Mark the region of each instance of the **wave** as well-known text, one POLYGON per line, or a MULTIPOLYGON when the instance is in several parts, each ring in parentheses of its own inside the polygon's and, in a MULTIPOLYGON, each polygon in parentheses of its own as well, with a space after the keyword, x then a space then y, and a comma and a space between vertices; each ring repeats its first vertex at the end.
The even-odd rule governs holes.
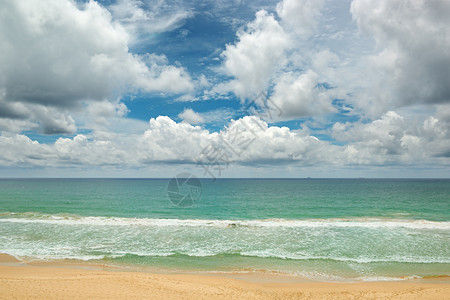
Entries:
MULTIPOLYGON (((279 275, 290 276, 306 278, 313 280, 325 282, 338 282, 345 283, 368 282, 376 282, 385 281, 389 282, 394 281, 405 281, 415 279, 426 278, 427 276, 412 275, 408 276, 370 276, 348 277, 340 276, 324 272, 290 271, 282 270, 278 270, 256 269, 249 268, 249 269, 240 270, 224 271, 204 271, 201 273, 222 274, 230 274, 234 275, 239 274, 248 274, 261 273, 273 275, 279 275)), ((446 275, 438 275, 441 277, 445 278, 450 276, 446 275)))
POLYGON ((95 260, 106 260, 110 261, 121 260, 141 261, 145 263, 146 260, 153 258, 165 258, 182 259, 186 258, 201 259, 230 259, 242 257, 245 258, 264 259, 268 258, 278 260, 307 261, 313 261, 336 262, 347 263, 370 264, 376 263, 425 264, 450 264, 450 259, 436 257, 432 258, 428 257, 405 257, 397 256, 385 258, 369 257, 356 257, 356 258, 332 256, 316 256, 308 255, 304 256, 292 254, 280 253, 264 253, 256 251, 236 253, 232 253, 190 252, 178 252, 174 251, 168 252, 118 252, 106 254, 89 255, 73 253, 59 254, 51 253, 31 256, 21 251, 7 251, 2 252, 13 256, 20 260, 26 257, 28 262, 33 259, 52 260, 69 259, 86 261, 95 260))
MULTIPOLYGON (((386 276, 379 275, 367 276, 357 276, 353 277, 343 276, 323 270, 321 271, 302 271, 291 269, 280 269, 273 265, 260 268, 247 267, 238 266, 234 269, 224 270, 218 269, 214 270, 196 269, 194 267, 188 272, 200 272, 206 274, 225 274, 230 275, 263 273, 265 274, 300 277, 314 280, 330 282, 368 282, 391 281, 400 281, 423 278, 428 276, 420 275, 386 276)), ((13 256, 21 263, 28 263, 36 261, 72 260, 76 261, 91 262, 98 264, 103 264, 115 267, 129 269, 127 268, 146 267, 145 259, 149 257, 144 255, 127 254, 117 255, 74 255, 68 256, 56 255, 51 255, 36 257, 19 256, 16 254, 8 254, 13 256), (144 260, 144 264, 136 264, 136 258, 144 260), (132 259, 135 264, 129 264, 124 258, 132 259)), ((158 266, 158 270, 173 271, 175 268, 168 266, 166 267, 158 266)), ((177 257, 189 257, 188 255, 178 254, 168 254, 162 256, 177 257)), ((177 273, 185 271, 187 269, 175 269, 177 273)), ((445 273, 437 276, 449 277, 450 275, 445 273)), ((235 256, 240 254, 226 254, 225 256, 235 256)), ((215 255, 223 257, 224 255, 215 255)))
POLYGON ((228 228, 251 227, 264 227, 305 228, 350 228, 354 227, 369 228, 399 228, 422 229, 429 229, 450 230, 450 222, 446 221, 436 221, 408 219, 378 218, 342 218, 320 219, 305 219, 301 220, 285 219, 267 219, 245 220, 219 220, 197 219, 167 219, 145 218, 102 217, 96 216, 83 216, 67 214, 48 214, 28 212, 22 213, 7 212, 0 214, 0 223, 39 223, 59 225, 80 225, 103 226, 138 226, 161 227, 215 227, 228 228))
POLYGON ((286 254, 270 253, 258 251, 242 252, 241 255, 243 256, 263 258, 274 258, 296 260, 306 260, 325 261, 346 262, 363 264, 376 263, 416 263, 420 264, 441 263, 450 263, 450 259, 446 258, 438 257, 408 257, 396 256, 384 258, 370 257, 357 257, 353 258, 349 257, 323 256, 304 256, 293 254, 286 254))
POLYGON ((376 263, 415 263, 419 264, 442 263, 450 263, 450 259, 442 258, 418 257, 401 257, 399 256, 386 258, 366 257, 348 258, 350 257, 322 256, 314 256, 310 255, 304 256, 292 254, 272 253, 266 253, 258 251, 247 251, 249 252, 233 253, 181 253, 177 252, 156 254, 156 253, 149 254, 139 253, 129 253, 121 255, 115 255, 114 258, 130 256, 141 257, 185 257, 208 258, 221 257, 219 258, 234 257, 267 258, 287 260, 310 261, 321 261, 348 262, 363 264, 376 263))

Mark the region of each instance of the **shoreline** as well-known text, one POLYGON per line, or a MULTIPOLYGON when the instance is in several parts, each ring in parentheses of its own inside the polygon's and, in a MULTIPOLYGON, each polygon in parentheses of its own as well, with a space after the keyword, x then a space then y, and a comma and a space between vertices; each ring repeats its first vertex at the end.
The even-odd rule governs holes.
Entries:
POLYGON ((254 269, 250 268, 225 271, 223 270, 203 270, 169 267, 162 267, 141 265, 117 262, 110 262, 99 260, 59 259, 51 259, 29 258, 23 260, 12 255, 4 253, 0 253, 0 265, 6 264, 12 266, 57 267, 92 270, 97 271, 132 272, 169 275, 191 275, 227 277, 237 279, 241 279, 258 282, 281 283, 303 283, 307 282, 328 283, 346 283, 383 282, 405 282, 412 281, 417 282, 421 280, 450 283, 450 275, 430 275, 420 276, 416 275, 386 276, 381 275, 363 278, 359 277, 355 278, 349 277, 332 277, 328 278, 320 277, 312 277, 290 273, 265 269, 254 269))
POLYGON ((445 276, 434 278, 412 279, 396 281, 361 282, 352 283, 334 282, 321 282, 298 278, 290 282, 282 276, 269 274, 222 274, 218 273, 204 274, 180 273, 163 273, 147 272, 140 270, 128 270, 118 267, 86 263, 81 261, 57 262, 34 261, 29 263, 24 263, 7 254, 0 254, 0 299, 17 298, 23 299, 82 298, 113 298, 117 299, 132 298, 171 298, 194 299, 252 299, 295 298, 322 299, 331 298, 336 299, 369 298, 398 299, 446 299, 450 293, 450 277, 445 276))

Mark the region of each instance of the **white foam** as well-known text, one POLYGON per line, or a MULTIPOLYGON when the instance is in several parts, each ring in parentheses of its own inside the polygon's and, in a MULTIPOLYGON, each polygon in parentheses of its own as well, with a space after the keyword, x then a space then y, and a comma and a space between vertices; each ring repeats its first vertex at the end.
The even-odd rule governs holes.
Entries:
POLYGON ((391 281, 401 281, 415 279, 421 278, 423 277, 419 276, 413 275, 415 276, 407 276, 397 277, 377 276, 373 276, 359 277, 355 279, 359 281, 370 282, 391 281))
POLYGON ((53 215, 29 213, 18 214, 14 213, 1 214, 0 222, 7 223, 36 223, 60 225, 79 225, 102 226, 134 226, 167 227, 171 226, 182 227, 219 227, 232 229, 243 227, 274 227, 297 228, 399 228, 450 230, 450 222, 441 222, 425 220, 397 219, 365 218, 333 219, 314 219, 298 220, 276 219, 250 220, 218 220, 196 219, 163 219, 141 218, 98 217, 91 216, 53 215))
POLYGON ((40 251, 40 253, 36 253, 36 251, 29 251, 22 249, 23 250, 17 249, 12 250, 7 250, 2 252, 12 256, 18 260, 22 262, 29 262, 43 260, 62 260, 69 259, 85 261, 97 260, 101 260, 105 258, 105 255, 84 255, 67 253, 63 254, 47 253, 44 251, 40 251))
POLYGON ((327 256, 299 255, 292 253, 283 253, 267 250, 263 251, 247 251, 241 252, 241 255, 245 256, 265 258, 276 258, 298 260, 330 260, 344 262, 351 262, 363 264, 374 263, 450 263, 450 259, 442 257, 415 257, 393 256, 383 258, 375 257, 349 257, 327 256))

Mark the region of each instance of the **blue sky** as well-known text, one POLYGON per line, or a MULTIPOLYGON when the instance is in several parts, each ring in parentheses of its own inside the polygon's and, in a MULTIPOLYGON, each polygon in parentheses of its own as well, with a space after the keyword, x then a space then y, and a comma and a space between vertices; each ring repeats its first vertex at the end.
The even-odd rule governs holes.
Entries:
POLYGON ((0 6, 0 87, 0 177, 170 177, 185 171, 206 177, 449 177, 450 143, 450 26, 450 4, 446 0, 370 1, 366 0, 194 1, 117 0, 112 1, 30 0, 18 1, 6 0, 0 6))

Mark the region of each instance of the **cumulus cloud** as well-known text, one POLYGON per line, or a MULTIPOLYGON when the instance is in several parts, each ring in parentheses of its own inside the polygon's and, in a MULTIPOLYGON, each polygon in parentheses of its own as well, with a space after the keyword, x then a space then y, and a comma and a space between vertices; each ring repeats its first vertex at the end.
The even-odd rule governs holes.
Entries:
POLYGON ((35 130, 43 134, 71 134, 76 132, 77 128, 75 121, 69 113, 67 109, 62 108, 58 109, 54 107, 32 103, 10 102, 6 101, 0 97, 0 130, 15 132, 20 132, 26 130, 35 130))
POLYGON ((342 99, 353 106, 359 113, 370 118, 377 118, 389 111, 401 107, 419 104, 431 104, 448 103, 450 99, 450 35, 449 2, 444 0, 394 1, 384 0, 380 1, 354 0, 349 7, 354 22, 348 24, 338 20, 340 28, 331 29, 331 21, 342 16, 327 15, 327 10, 332 8, 332 3, 325 1, 295 0, 281 0, 276 7, 278 19, 263 11, 258 12, 255 20, 248 23, 246 30, 237 31, 238 41, 223 52, 223 66, 233 78, 227 86, 220 86, 221 91, 228 88, 242 99, 252 97, 265 90, 280 107, 286 106, 290 119, 321 115, 336 112, 332 107, 332 97, 342 99), (300 80, 306 78, 315 73, 317 85, 303 86, 303 95, 311 95, 320 105, 305 107, 305 96, 294 97, 295 93, 281 92, 287 90, 295 90, 300 80), (272 35, 282 38, 282 42, 270 42, 275 49, 263 47, 273 39, 272 35), (321 83, 327 83, 333 90, 320 93, 321 83))
POLYGON ((198 113, 194 111, 190 108, 188 108, 179 114, 178 113, 178 117, 182 119, 183 121, 184 122, 195 125, 197 124, 201 124, 205 122, 204 118, 198 113))
POLYGON ((247 116, 237 120, 232 120, 221 132, 214 132, 183 122, 177 123, 168 117, 162 116, 151 119, 146 130, 136 134, 114 134, 107 140, 98 139, 93 135, 79 134, 72 138, 60 138, 53 144, 41 144, 21 134, 5 134, 0 135, 1 165, 30 166, 91 166, 116 165, 122 168, 158 164, 182 164, 214 166, 220 165, 224 167, 234 164, 249 166, 288 164, 292 166, 311 166, 394 165, 407 165, 418 162, 445 165, 450 164, 450 138, 449 121, 438 115, 430 117, 414 125, 396 112, 388 112, 379 119, 366 123, 337 123, 330 129, 333 136, 337 141, 345 142, 344 145, 336 145, 319 139, 303 130, 292 130, 286 127, 271 126, 255 116, 247 116))
POLYGON ((27 136, 20 134, 10 135, 6 133, 2 133, 0 136, 0 147, 2 155, 0 157, 0 162, 2 166, 40 166, 45 165, 46 161, 50 163, 55 160, 53 153, 54 152, 50 146, 33 141, 27 136))
POLYGON ((448 29, 450 25, 450 2, 445 0, 392 1, 386 0, 379 1, 353 0, 351 7, 351 12, 361 31, 373 37, 376 43, 375 53, 364 58, 364 63, 369 66, 364 76, 366 80, 363 93, 358 94, 365 109, 379 111, 383 109, 420 103, 448 103, 450 99, 450 33, 448 29))
POLYGON ((329 70, 339 60, 335 54, 328 50, 323 50, 316 54, 312 55, 305 41, 313 35, 316 29, 320 13, 325 1, 315 1, 305 0, 299 1, 283 0, 275 7, 279 20, 264 10, 257 12, 255 20, 247 24, 247 28, 237 32, 238 41, 233 45, 228 45, 222 56, 224 58, 223 67, 233 78, 228 84, 215 89, 230 89, 243 100, 248 99, 257 101, 259 106, 282 111, 282 115, 278 118, 274 118, 269 121, 287 120, 332 113, 336 111, 332 105, 332 96, 336 96, 336 90, 330 91, 320 87, 327 77, 329 70), (270 99, 269 103, 262 103, 258 96, 263 91, 270 99), (316 67, 317 72, 311 68, 316 67))
POLYGON ((267 164, 282 163, 298 163, 301 165, 309 165, 331 161, 330 152, 333 146, 321 141, 315 137, 310 135, 305 135, 300 132, 293 131, 286 127, 268 126, 268 124, 255 116, 247 116, 235 121, 231 121, 230 125, 222 132, 220 137, 222 142, 220 146, 227 150, 232 159, 230 161, 237 162, 241 164, 263 163, 267 164))
POLYGON ((322 114, 337 112, 331 103, 333 99, 333 90, 328 89, 320 86, 318 80, 319 76, 314 71, 310 70, 302 74, 298 74, 290 72, 282 74, 278 80, 277 80, 272 97, 268 103, 268 106, 273 110, 279 109, 280 111, 278 119, 288 119, 312 116, 319 116, 322 114))
POLYGON ((117 118, 121 118, 126 116, 129 111, 126 105, 122 103, 114 103, 107 101, 100 102, 94 102, 89 104, 86 108, 86 112, 89 117, 86 121, 90 122, 89 127, 95 129, 102 126, 106 126, 110 125, 111 121, 117 118))
POLYGON ((195 163, 196 155, 213 140, 217 137, 217 133, 212 133, 198 126, 194 126, 187 123, 177 123, 165 115, 150 119, 150 126, 139 140, 139 144, 137 148, 139 149, 139 156, 144 163, 164 162, 173 163, 195 163))
POLYGON ((196 82, 179 63, 171 64, 164 54, 132 54, 128 46, 139 41, 143 34, 168 31, 178 28, 193 14, 176 6, 170 8, 160 1, 121 0, 105 8, 93 0, 85 3, 68 0, 29 1, 4 0, 0 6, 0 154, 0 165, 25 167, 118 166, 125 168, 159 164, 213 165, 217 162, 247 166, 279 166, 286 164, 296 167, 313 166, 434 165, 448 166, 450 162, 450 67, 449 2, 444 0, 390 1, 352 0, 351 11, 354 21, 352 29, 341 35, 338 29, 327 29, 331 17, 327 13, 330 1, 283 0, 277 5, 274 14, 261 10, 256 13, 255 18, 238 30, 236 42, 227 45, 221 56, 223 60, 221 71, 230 77, 225 82, 209 81, 202 75, 196 82), (219 108, 200 114, 189 108, 177 115, 183 121, 178 123, 166 116, 153 117, 149 122, 125 118, 129 110, 119 97, 127 92, 139 92, 172 94, 177 101, 192 101, 199 99, 198 88, 212 88, 203 94, 203 99, 215 93, 234 93, 242 102, 251 100, 264 91, 268 97, 258 98, 258 105, 278 113, 275 118, 249 116, 230 121, 221 131, 214 132, 195 125, 231 119, 233 112, 219 108), (338 120, 345 117, 343 109, 360 115, 352 121, 329 124, 320 132, 331 138, 322 140, 313 135, 317 130, 307 128, 307 122, 299 129, 268 125, 269 121, 281 121, 334 114, 339 110, 338 120), (40 143, 20 133, 28 130, 44 134, 75 134, 70 138, 59 138, 55 143, 40 143), (422 112, 412 119, 397 108, 422 104, 435 113, 422 112), (345 34, 352 43, 336 50, 329 40, 338 41, 345 34), (366 36, 362 37, 351 30, 357 29, 366 36), (84 134, 77 134, 77 129, 83 129, 84 134))
POLYGON ((432 116, 426 118, 422 123, 406 119, 402 116, 392 111, 388 111, 381 118, 368 123, 363 123, 359 122, 353 123, 335 123, 332 128, 332 136, 338 141, 343 141, 349 143, 345 146, 348 156, 346 161, 361 164, 413 163, 418 161, 427 162, 432 161, 434 157, 439 158, 447 157, 450 152, 450 123, 444 119, 438 119, 432 116))
POLYGON ((407 149, 402 148, 402 140, 407 132, 407 123, 403 117, 392 111, 388 112, 379 119, 367 124, 349 123, 343 124, 338 122, 334 124, 332 129, 333 137, 340 141, 353 142, 349 149, 359 149, 360 153, 362 149, 367 155, 362 157, 358 157, 358 159, 373 159, 368 156, 377 157, 385 157, 389 155, 398 155, 407 149))
POLYGON ((324 0, 283 0, 277 4, 276 9, 278 15, 282 21, 283 25, 291 32, 303 38, 308 38, 316 31, 318 19, 321 10, 324 4, 324 0))
POLYGON ((25 105, 21 103, 10 103, 5 101, 4 99, 4 95, 0 95, 0 118, 15 119, 24 119, 28 116, 29 112, 29 111, 25 105))
POLYGON ((41 106, 35 105, 32 111, 32 119, 38 120, 39 125, 39 129, 41 133, 50 135, 53 134, 71 134, 75 133, 77 128, 74 120, 71 115, 67 112, 63 112, 51 107, 41 106))
POLYGON ((18 133, 27 130, 37 130, 39 126, 38 125, 37 123, 24 119, 18 119, 0 118, 0 131, 5 132, 18 133))
POLYGON ((228 44, 222 55, 224 59, 224 67, 228 75, 235 78, 229 84, 231 90, 242 99, 253 97, 266 89, 272 76, 278 70, 286 63, 286 51, 291 45, 290 39, 273 15, 261 10, 256 13, 256 19, 248 24, 246 28, 237 33, 238 41, 234 44, 228 44))
POLYGON ((184 68, 168 64, 167 58, 150 55, 141 56, 130 53, 128 47, 130 36, 120 23, 113 20, 110 12, 93 0, 82 4, 66 0, 41 1, 31 0, 17 1, 7 0, 2 2, 0 12, 0 38, 2 42, 0 49, 0 104, 4 109, 1 118, 22 118, 27 117, 34 122, 42 125, 42 131, 46 133, 74 132, 73 121, 66 111, 79 107, 80 103, 87 101, 101 101, 114 98, 126 91, 142 90, 146 92, 184 93, 192 91, 194 87, 191 77, 184 68), (51 111, 56 113, 61 115, 51 124, 44 118, 51 111))

